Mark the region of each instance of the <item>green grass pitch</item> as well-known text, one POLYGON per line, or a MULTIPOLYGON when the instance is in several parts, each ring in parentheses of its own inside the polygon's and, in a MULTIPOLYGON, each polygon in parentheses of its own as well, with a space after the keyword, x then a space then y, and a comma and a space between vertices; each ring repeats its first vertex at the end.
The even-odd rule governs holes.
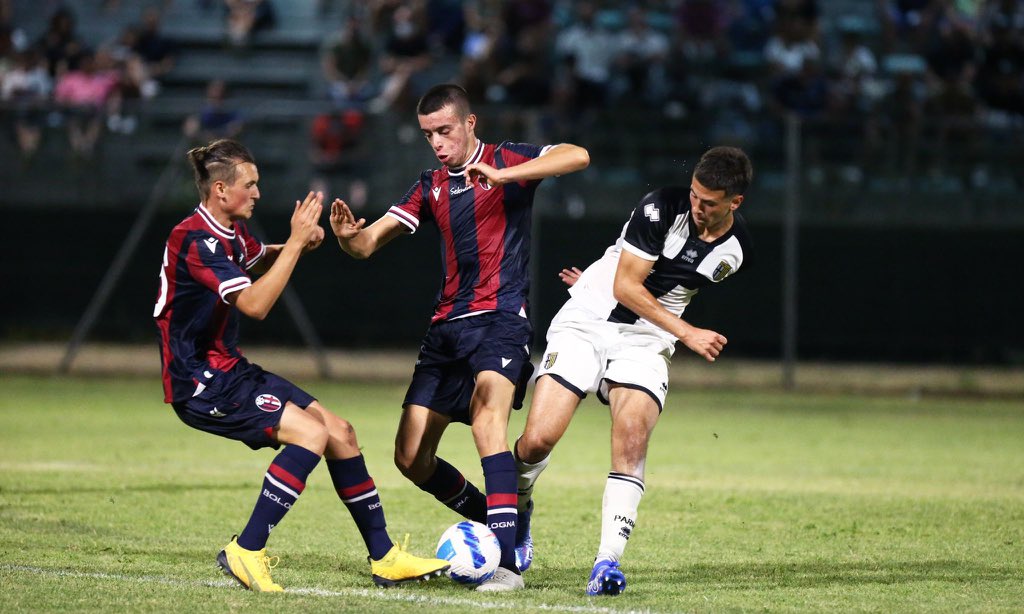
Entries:
MULTIPOLYGON (((444 579, 388 591, 373 588, 363 546, 323 467, 316 469, 300 501, 272 536, 269 553, 282 557, 274 576, 289 591, 282 595, 254 595, 228 582, 215 567, 214 555, 247 518, 271 455, 186 428, 161 401, 159 381, 140 379, 69 379, 0 376, 0 584, 4 611, 261 611, 386 612, 494 610, 518 612, 921 611, 1024 612, 1024 401, 880 398, 673 390, 653 440, 638 523, 623 562, 629 587, 620 597, 591 599, 582 594, 599 537, 600 500, 608 467, 608 413, 596 400, 587 399, 537 487, 534 527, 537 555, 524 592, 482 596, 444 579)), ((391 463, 392 443, 404 386, 303 382, 325 405, 353 422, 383 500, 393 538, 411 533, 411 549, 422 554, 432 550, 440 533, 459 518, 403 479, 391 463)), ((482 487, 481 469, 467 427, 453 425, 440 452, 482 487)), ((516 411, 509 431, 517 435, 525 416, 516 411)))

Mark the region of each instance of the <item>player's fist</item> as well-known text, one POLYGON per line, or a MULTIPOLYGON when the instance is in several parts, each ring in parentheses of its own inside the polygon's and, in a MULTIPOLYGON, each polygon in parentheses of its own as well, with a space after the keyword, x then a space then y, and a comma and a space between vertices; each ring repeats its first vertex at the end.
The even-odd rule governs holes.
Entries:
POLYGON ((686 334, 679 338, 687 347, 710 362, 714 362, 727 343, 727 338, 713 330, 691 327, 686 334))

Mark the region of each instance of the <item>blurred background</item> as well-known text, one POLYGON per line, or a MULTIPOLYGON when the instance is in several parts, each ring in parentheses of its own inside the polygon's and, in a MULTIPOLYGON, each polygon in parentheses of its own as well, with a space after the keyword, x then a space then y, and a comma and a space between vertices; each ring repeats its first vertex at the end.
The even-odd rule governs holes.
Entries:
MULTIPOLYGON (((666 0, 661 2, 302 0, 0 0, 0 219, 3 224, 0 344, 103 342, 142 344, 156 360, 152 307, 167 232, 198 203, 183 151, 217 136, 236 136, 254 152, 261 173, 258 232, 268 243, 285 240, 292 203, 313 188, 344 199, 371 222, 403 195, 422 170, 437 165, 416 124, 415 101, 432 84, 451 80, 467 87, 479 119, 477 134, 487 142, 577 143, 591 152, 587 171, 542 183, 537 195, 534 223, 532 313, 539 353, 548 322, 567 296, 556 275, 563 266, 586 266, 614 240, 633 206, 652 188, 688 182, 694 161, 711 145, 730 144, 746 148, 755 164, 755 181, 742 207, 758 249, 756 266, 695 300, 686 319, 729 336, 729 357, 772 362, 911 364, 1018 371, 1024 366, 1024 294, 1019 289, 1024 252, 1024 0, 666 0)), ((414 351, 427 325, 440 278, 437 233, 429 230, 396 241, 369 261, 352 261, 330 242, 303 259, 291 283, 292 295, 266 321, 243 323, 243 345, 414 351)))

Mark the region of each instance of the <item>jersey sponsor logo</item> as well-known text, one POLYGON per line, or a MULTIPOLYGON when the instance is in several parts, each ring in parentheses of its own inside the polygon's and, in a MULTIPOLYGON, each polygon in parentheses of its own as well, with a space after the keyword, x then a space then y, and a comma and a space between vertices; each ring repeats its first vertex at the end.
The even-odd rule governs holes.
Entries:
POLYGON ((660 212, 653 203, 651 203, 644 206, 644 215, 648 218, 653 222, 658 222, 660 219, 660 212))
POLYGON ((215 254, 217 245, 220 242, 216 238, 212 237, 208 237, 204 242, 208 248, 211 252, 215 254))
POLYGON ((713 272, 712 278, 715 282, 720 281, 726 277, 732 272, 732 268, 730 264, 723 260, 716 267, 713 272))
POLYGON ((267 412, 275 412, 281 409, 282 404, 279 398, 271 394, 261 394, 256 397, 255 402, 256 406, 261 410, 267 412))
POLYGON ((456 196, 474 188, 470 183, 462 187, 458 187, 452 186, 449 191, 451 196, 456 196))
POLYGON ((551 352, 545 357, 544 364, 544 369, 549 369, 553 367, 558 356, 558 352, 551 352))
POLYGON ((502 368, 506 368, 510 364, 511 360, 510 358, 506 358, 502 357, 501 362, 502 368))
POLYGON ((441 190, 440 186, 436 186, 431 189, 431 191, 436 202, 439 198, 439 195, 441 190))

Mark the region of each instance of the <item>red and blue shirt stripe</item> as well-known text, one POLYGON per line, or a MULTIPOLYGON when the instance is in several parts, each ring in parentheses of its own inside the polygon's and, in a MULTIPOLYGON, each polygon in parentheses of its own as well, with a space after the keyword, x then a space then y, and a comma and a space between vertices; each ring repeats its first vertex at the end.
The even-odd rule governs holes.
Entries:
MULTIPOLYGON (((507 311, 526 316, 529 282, 529 257, 532 205, 539 180, 510 183, 500 186, 492 186, 470 181, 464 169, 443 168, 425 171, 411 188, 387 213, 414 234, 425 220, 435 224, 440 233, 443 277, 431 322, 454 319, 487 311, 507 311)), ((499 169, 518 165, 540 156, 550 148, 530 144, 506 142, 496 145, 479 142, 467 165, 481 161, 499 169)))
POLYGON ((215 371, 228 372, 244 357, 238 348, 238 311, 227 301, 226 296, 252 285, 248 272, 265 255, 265 246, 251 235, 243 223, 235 222, 232 228, 227 228, 217 222, 201 204, 193 213, 173 229, 166 244, 160 276, 160 286, 153 316, 158 327, 165 401, 169 403, 185 400, 201 392, 204 382, 212 378, 215 371))

